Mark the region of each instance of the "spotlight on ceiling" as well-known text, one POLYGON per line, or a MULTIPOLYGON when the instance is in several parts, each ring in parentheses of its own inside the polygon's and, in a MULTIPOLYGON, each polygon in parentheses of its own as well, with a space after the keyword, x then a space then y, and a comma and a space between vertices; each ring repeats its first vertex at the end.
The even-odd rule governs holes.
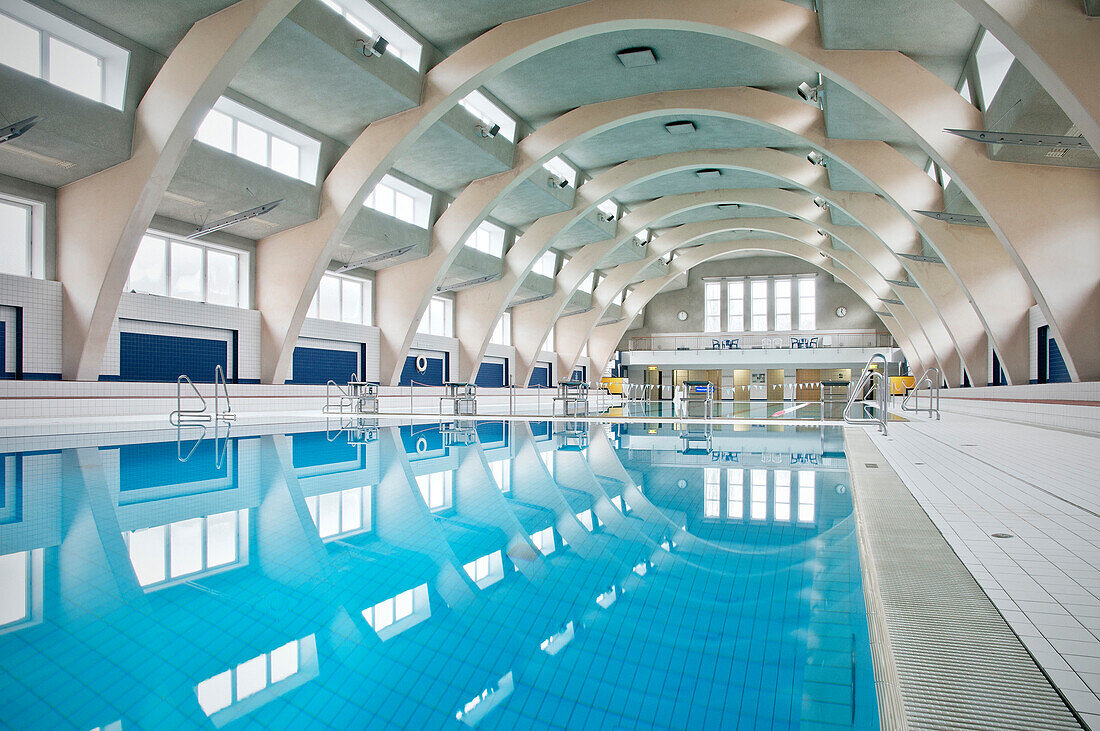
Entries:
POLYGON ((563 189, 569 186, 569 181, 563 178, 559 178, 553 175, 549 175, 547 181, 548 187, 563 189))
POLYGON ((494 138, 500 133, 500 125, 495 124, 488 128, 481 124, 474 125, 476 133, 481 137, 488 139, 494 138))
POLYGON ((820 93, 823 86, 812 86, 807 82, 802 82, 797 87, 797 94, 805 101, 817 105, 820 103, 820 93))
POLYGON ((674 135, 683 135, 693 133, 696 129, 694 123, 690 121, 685 120, 681 121, 671 122, 664 125, 665 128, 668 133, 674 135))
POLYGON ((818 207, 824 210, 828 210, 829 204, 822 196, 818 196, 813 199, 814 204, 818 207))
POLYGON ((0 128, 0 144, 4 143, 21 136, 39 122, 43 119, 36 115, 10 125, 0 128))
POLYGON ((696 171, 697 177, 703 179, 715 179, 721 177, 721 171, 718 169, 702 169, 696 171))
POLYGON ((826 159, 824 155, 816 150, 812 150, 807 156, 807 160, 812 164, 816 166, 826 166, 826 159))
POLYGON ((284 199, 278 199, 255 207, 197 227, 186 239, 190 240, 209 233, 221 230, 235 224, 240 223, 265 214, 275 209, 284 199))
POLYGON ((369 40, 361 39, 356 41, 356 46, 365 57, 369 58, 383 56, 388 46, 388 42, 383 36, 379 35, 369 40))
POLYGON ((652 49, 648 47, 632 47, 617 52, 616 56, 623 66, 629 68, 634 68, 652 65, 658 63, 656 57, 652 49))

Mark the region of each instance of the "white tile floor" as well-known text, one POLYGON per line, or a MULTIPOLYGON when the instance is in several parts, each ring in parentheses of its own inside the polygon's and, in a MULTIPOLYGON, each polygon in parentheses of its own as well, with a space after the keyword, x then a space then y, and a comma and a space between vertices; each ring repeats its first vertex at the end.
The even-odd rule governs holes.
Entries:
POLYGON ((945 414, 940 422, 923 420, 891 425, 888 439, 873 432, 873 440, 1053 682, 1091 729, 1100 729, 1100 438, 962 415, 945 414), (1009 533, 1011 538, 992 538, 993 533, 1009 533))

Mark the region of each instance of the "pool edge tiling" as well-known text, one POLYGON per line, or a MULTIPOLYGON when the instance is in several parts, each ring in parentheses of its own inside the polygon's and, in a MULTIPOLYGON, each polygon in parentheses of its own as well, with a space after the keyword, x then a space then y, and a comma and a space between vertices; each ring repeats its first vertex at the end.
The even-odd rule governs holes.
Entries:
POLYGON ((852 482, 854 503, 871 630, 877 689, 884 728, 944 729, 949 728, 1049 729, 1081 729, 1079 721, 910 492, 877 449, 863 428, 845 428, 845 445, 852 482))

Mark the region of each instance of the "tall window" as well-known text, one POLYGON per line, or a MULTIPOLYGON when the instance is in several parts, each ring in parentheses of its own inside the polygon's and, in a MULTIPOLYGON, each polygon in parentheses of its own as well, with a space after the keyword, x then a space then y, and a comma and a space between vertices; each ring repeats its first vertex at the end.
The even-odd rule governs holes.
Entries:
POLYGON ((349 323, 370 325, 372 316, 373 281, 334 273, 325 273, 321 279, 307 313, 308 317, 349 323))
POLYGON ((32 206, 7 199, 0 199, 0 273, 22 276, 31 276, 32 229, 32 206))
POLYGON ((453 473, 449 471, 439 472, 416 476, 417 485, 429 510, 433 512, 447 510, 453 506, 453 473))
POLYGON ((717 468, 704 468, 704 518, 719 518, 721 505, 720 490, 720 470, 717 468))
POLYGON ((240 510, 184 520, 139 530, 124 532, 123 537, 128 546, 130 559, 140 585, 147 588, 176 583, 198 575, 223 570, 247 561, 248 510, 240 510))
POLYGON ((384 641, 412 627, 430 617, 430 598, 427 584, 422 584, 414 588, 404 591, 362 611, 362 615, 375 632, 384 641))
POLYGON ((442 297, 432 297, 418 327, 417 333, 446 337, 453 337, 453 300, 442 297))
POLYGON ((559 157, 555 157, 543 164, 544 168, 558 179, 566 182, 569 186, 576 187, 578 173, 576 169, 559 157))
POLYGON ((371 497, 372 489, 370 485, 342 490, 338 490, 315 496, 305 496, 305 502, 320 536, 324 540, 332 540, 342 537, 372 531, 371 497))
POLYGON ((0 18, 0 63, 74 93, 119 109, 123 109, 126 76, 129 57, 128 51, 78 26, 22 0, 11 0, 3 3, 0 18))
POLYGON ((261 695, 269 699, 277 696, 297 685, 293 684, 278 685, 307 672, 306 666, 316 659, 316 647, 314 635, 310 635, 300 640, 294 640, 267 653, 261 654, 215 676, 198 683, 196 690, 198 702, 206 715, 211 716, 251 697, 261 695))
POLYGON ((549 527, 531 534, 530 538, 537 549, 544 555, 551 555, 556 549, 554 531, 553 527, 549 527))
POLYGON ((744 507, 743 503, 744 497, 744 487, 743 482, 744 470, 740 468, 729 468, 727 471, 727 517, 731 519, 742 519, 744 516, 744 507))
POLYGON ((786 522, 791 519, 791 472, 787 470, 776 470, 774 473, 774 520, 786 522))
POLYGON ((313 184, 316 180, 320 146, 319 142, 293 129, 225 97, 221 97, 207 114, 196 135, 196 140, 280 173, 313 184))
POLYGON ((540 348, 540 351, 555 352, 556 340, 556 322, 550 329, 545 340, 540 348))
POLYGON ((590 293, 593 291, 595 280, 595 272, 591 272, 582 280, 578 286, 578 290, 583 292, 590 293))
POLYGON ((708 332, 717 332, 721 330, 721 281, 706 281, 704 284, 704 330, 708 332))
POLYGON ((727 283, 727 332, 740 332, 744 330, 744 303, 745 289, 743 280, 732 280, 727 283))
POLYGON ((402 61, 414 70, 419 71, 423 48, 421 44, 388 17, 364 0, 321 0, 328 6, 340 15, 369 38, 379 35, 384 36, 389 43, 385 55, 392 55, 402 61))
POLYGON ((499 124, 500 134, 510 141, 515 139, 516 125, 515 120, 496 104, 491 101, 476 89, 460 101, 461 105, 488 127, 499 124))
POLYGON ((135 291, 234 307, 247 307, 247 277, 248 253, 210 244, 178 240, 162 234, 150 232, 143 237, 131 266, 126 291, 135 291))
POLYGON ((536 261, 532 268, 532 272, 551 278, 555 277, 555 271, 557 259, 557 255, 552 251, 546 251, 536 261))
POLYGON ((511 346, 511 313, 506 311, 498 321, 494 329, 490 342, 494 344, 507 346, 511 346))
POLYGON ((767 516, 767 470, 759 469, 751 470, 750 497, 750 518, 753 520, 764 520, 767 516))
POLYGON ((773 284, 775 307, 775 322, 774 329, 778 331, 784 331, 791 330, 792 323, 791 306, 791 279, 776 279, 773 284))
POLYGON ((988 109, 1005 78, 1014 60, 1012 53, 989 32, 985 30, 975 53, 979 84, 984 109, 988 109))
POLYGON ((816 330, 816 278, 799 278, 798 283, 799 313, 799 330, 816 330))
POLYGON ((503 567, 501 550, 478 558, 474 561, 464 565, 464 569, 470 578, 480 588, 484 588, 503 579, 503 567))
POLYGON ((751 329, 754 331, 768 331, 768 298, 767 294, 768 286, 767 280, 762 279, 750 280, 751 312, 751 329))
POLYGON ((384 214, 426 229, 428 225, 432 200, 431 194, 390 175, 386 175, 375 187, 364 202, 365 206, 384 214))
POLYGON ((477 250, 498 258, 503 257, 504 229, 487 221, 482 221, 474 232, 467 240, 466 245, 477 250))
POLYGON ((511 492, 510 481, 511 472, 509 460, 501 460, 488 463, 493 478, 501 492, 506 494, 511 492))

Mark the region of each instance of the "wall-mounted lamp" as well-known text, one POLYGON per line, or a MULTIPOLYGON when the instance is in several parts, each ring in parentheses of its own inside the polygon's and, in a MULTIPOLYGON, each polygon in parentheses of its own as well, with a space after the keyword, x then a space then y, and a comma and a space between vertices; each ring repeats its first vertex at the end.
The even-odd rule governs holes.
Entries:
POLYGON ((356 47, 366 58, 377 57, 381 57, 385 52, 388 46, 388 42, 383 36, 379 35, 370 40, 360 39, 356 41, 356 47))
POLYGON ((494 138, 500 133, 500 125, 495 124, 488 128, 481 124, 475 125, 475 131, 480 137, 488 139, 494 138))
POLYGON ((802 82, 797 87, 797 94, 805 101, 816 105, 820 105, 820 93, 822 90, 822 86, 812 86, 807 82, 802 82))
POLYGON ((812 164, 816 166, 826 166, 826 159, 824 155, 816 150, 812 150, 807 156, 807 160, 812 164))
POLYGON ((814 204, 818 207, 824 210, 829 210, 829 204, 822 196, 818 196, 813 199, 814 204))

